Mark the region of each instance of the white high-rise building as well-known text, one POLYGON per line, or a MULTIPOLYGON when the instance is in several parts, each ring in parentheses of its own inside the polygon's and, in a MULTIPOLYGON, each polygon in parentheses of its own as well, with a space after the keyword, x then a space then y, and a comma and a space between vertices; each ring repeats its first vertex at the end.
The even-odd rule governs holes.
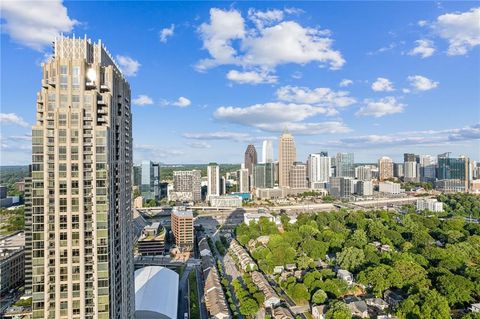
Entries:
POLYGON ((132 219, 132 117, 130 101, 130 86, 101 41, 94 43, 86 38, 55 38, 53 55, 42 66, 43 72, 41 88, 37 95, 36 112, 36 122, 32 128, 32 175, 26 202, 26 286, 32 297, 32 318, 133 318, 135 309, 134 294, 133 238, 132 219))
POLYGON ((318 153, 314 154, 310 154, 307 161, 308 171, 308 178, 311 188, 318 183, 327 183, 331 175, 331 159, 328 154, 322 153, 318 153))
POLYGON ((404 181, 409 182, 414 182, 418 181, 417 170, 417 165, 419 165, 415 162, 409 161, 408 162, 404 162, 404 181))
POLYGON ((273 144, 272 140, 264 140, 262 144, 262 163, 271 163, 274 161, 274 157, 273 144))
POLYGON ((290 172, 296 159, 296 149, 294 139, 292 135, 291 135, 286 128, 280 137, 279 142, 279 187, 289 187, 290 177, 290 172))
POLYGON ((211 196, 220 196, 220 174, 219 165, 215 163, 210 163, 207 167, 207 199, 211 196))
POLYGON ((250 192, 249 181, 249 174, 248 169, 244 168, 242 168, 238 171, 239 177, 239 192, 246 193, 250 192))

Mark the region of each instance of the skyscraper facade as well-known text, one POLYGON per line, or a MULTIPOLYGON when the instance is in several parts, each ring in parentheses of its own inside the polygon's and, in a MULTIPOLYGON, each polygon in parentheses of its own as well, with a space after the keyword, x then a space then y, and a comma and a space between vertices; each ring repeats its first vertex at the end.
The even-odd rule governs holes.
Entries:
POLYGON ((274 161, 274 157, 273 144, 272 140, 264 140, 262 144, 262 163, 271 163, 274 161))
POLYGON ((289 183, 289 174, 294 162, 296 161, 296 149, 294 139, 293 137, 286 128, 280 137, 279 142, 279 186, 286 187, 290 186, 289 183))
POLYGON ((239 186, 239 192, 246 193, 250 191, 249 182, 249 178, 248 169, 244 168, 242 168, 238 171, 239 173, 239 182, 238 180, 239 186))
MULTIPOLYGON (((189 171, 177 171, 173 172, 174 187, 174 191, 178 192, 191 194, 191 200, 195 202, 199 202, 202 200, 201 195, 201 172, 198 170, 193 170, 189 171)), ((187 198, 190 196, 186 196, 187 198)))
POLYGON ((355 177, 354 162, 354 154, 352 153, 337 153, 336 158, 336 176, 339 177, 355 177))
POLYGON ((210 163, 207 167, 207 198, 209 198, 212 196, 220 196, 220 172, 219 165, 216 163, 210 163))
POLYGON ((160 167, 159 163, 157 163, 150 161, 142 161, 141 166, 141 176, 140 191, 144 199, 148 200, 155 199, 159 200, 160 196, 160 167))
POLYGON ((254 145, 250 144, 251 145, 248 145, 246 150, 245 153, 244 160, 245 168, 248 169, 249 173, 249 175, 252 175, 253 173, 253 166, 258 163, 257 157, 257 153, 254 145))
POLYGON ((310 154, 307 161, 308 180, 311 188, 314 188, 315 183, 327 183, 331 175, 331 159, 326 152, 321 152, 323 153, 310 154))
POLYGON ((388 157, 384 156, 385 157, 380 158, 378 162, 379 172, 379 180, 382 181, 393 178, 394 174, 394 164, 392 159, 388 157))
POLYGON ((469 184, 470 178, 470 169, 469 158, 462 156, 458 158, 452 158, 449 153, 444 153, 437 156, 438 166, 438 171, 437 178, 440 180, 456 180, 461 181, 465 188, 465 191, 468 191, 469 184))
POLYGON ((303 163, 297 162, 295 162, 292 166, 289 172, 289 185, 291 188, 298 189, 304 189, 308 187, 307 174, 307 165, 303 163))
POLYGON ((370 181, 372 178, 372 171, 370 166, 365 166, 365 165, 363 166, 359 166, 355 168, 355 178, 360 179, 358 180, 370 181))
POLYGON ((53 56, 42 65, 43 70, 42 85, 37 97, 37 120, 32 129, 32 170, 26 230, 29 235, 28 281, 32 294, 32 318, 133 318, 135 305, 134 301, 132 211, 132 122, 130 104, 130 86, 101 42, 94 43, 86 39, 60 37, 55 40, 53 56))
POLYGON ((255 188, 273 188, 274 186, 274 163, 269 162, 271 163, 261 163, 254 165, 254 171, 253 175, 254 185, 255 188))

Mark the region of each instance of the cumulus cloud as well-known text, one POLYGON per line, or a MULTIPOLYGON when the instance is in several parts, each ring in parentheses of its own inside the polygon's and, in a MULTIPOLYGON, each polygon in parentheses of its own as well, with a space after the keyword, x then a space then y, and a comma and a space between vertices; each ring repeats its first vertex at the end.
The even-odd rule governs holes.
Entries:
POLYGON ((141 65, 138 61, 135 60, 130 57, 121 55, 117 55, 116 58, 118 64, 122 71, 124 75, 129 76, 136 76, 139 69, 141 65))
POLYGON ((54 0, 50 1, 1 1, 0 6, 2 13, 2 31, 8 34, 14 41, 39 51, 42 51, 44 47, 49 46, 54 39, 62 33, 67 33, 71 32, 78 21, 69 17, 67 9, 63 4, 61 0, 54 0))
POLYGON ((342 79, 340 83, 339 84, 340 87, 345 87, 349 86, 353 84, 353 81, 349 79, 342 79))
POLYGON ((188 106, 191 105, 191 101, 187 98, 182 96, 178 98, 178 100, 172 103, 174 105, 183 108, 188 106))
POLYGON ((12 124, 17 125, 23 127, 29 127, 29 124, 21 117, 14 113, 0 113, 0 123, 4 125, 7 124, 12 124))
POLYGON ((174 35, 175 24, 170 24, 172 25, 168 28, 163 28, 159 33, 160 42, 165 43, 167 43, 168 38, 174 35))
POLYGON ((264 26, 268 26, 274 24, 274 23, 282 21, 284 17, 284 12, 281 10, 275 9, 263 11, 256 10, 252 8, 251 7, 248 11, 248 18, 256 25, 258 29, 262 29, 264 26))
POLYGON ((134 152, 135 156, 138 156, 143 159, 147 159, 158 158, 167 159, 171 160, 173 156, 174 157, 185 155, 185 151, 180 149, 169 147, 160 146, 148 144, 134 144, 134 152))
POLYGON ((198 70, 204 71, 215 66, 229 64, 239 65, 246 68, 259 67, 273 70, 277 65, 290 63, 305 64, 312 62, 316 62, 329 65, 331 69, 340 69, 345 62, 340 52, 332 49, 333 41, 329 36, 330 31, 317 28, 304 27, 294 21, 280 21, 282 17, 275 11, 260 12, 251 10, 249 18, 255 20, 255 27, 249 29, 240 12, 236 10, 224 10, 213 8, 210 11, 210 21, 199 26, 199 32, 203 42, 203 47, 210 53, 210 58, 199 61, 196 66, 198 70))
POLYGON ((355 98, 351 97, 347 91, 334 91, 329 88, 322 88, 322 87, 311 89, 305 87, 285 86, 280 88, 276 91, 276 95, 279 100, 284 101, 298 103, 304 103, 327 107, 345 107, 356 103, 355 98))
POLYGON ((245 72, 234 70, 230 70, 225 77, 231 81, 236 82, 242 84, 251 84, 272 83, 276 83, 278 78, 274 75, 270 74, 266 71, 243 71, 245 72))
POLYGON ((449 45, 447 52, 448 55, 466 55, 473 47, 480 45, 480 7, 477 7, 465 12, 449 13, 439 16, 432 26, 433 29, 437 35, 448 41, 449 45))
POLYGON ((412 75, 407 78, 413 88, 418 91, 427 91, 435 88, 438 86, 439 82, 434 81, 426 77, 418 75, 412 75))
POLYGON ((211 148, 211 145, 208 143, 204 141, 191 141, 193 142, 188 142, 187 145, 192 148, 199 149, 206 149, 211 148))
POLYGON ((365 99, 364 101, 365 105, 358 111, 356 113, 357 116, 372 116, 377 118, 382 117, 386 115, 403 112, 405 105, 397 101, 395 97, 387 97, 375 100, 376 99, 365 99))
POLYGON ((340 134, 347 133, 352 131, 346 124, 340 121, 324 121, 326 122, 300 123, 265 123, 258 125, 258 128, 268 132, 279 132, 283 130, 287 127, 289 131, 295 134, 302 135, 332 134, 340 134))
POLYGON ((132 104, 140 106, 149 105, 153 104, 153 101, 149 96, 145 95, 138 95, 137 97, 132 100, 132 104))
POLYGON ((183 133, 182 136, 189 139, 202 140, 228 140, 243 141, 251 139, 251 138, 250 134, 246 133, 237 132, 223 131, 216 131, 218 132, 196 133, 183 133))
POLYGON ((415 40, 416 47, 407 53, 412 56, 416 55, 420 55, 422 57, 420 58, 425 58, 429 57, 433 55, 435 51, 435 48, 433 44, 433 41, 425 39, 415 40))
POLYGON ((394 87, 392 82, 388 79, 386 78, 378 77, 375 82, 372 83, 371 87, 373 91, 380 92, 385 92, 394 91, 394 87))

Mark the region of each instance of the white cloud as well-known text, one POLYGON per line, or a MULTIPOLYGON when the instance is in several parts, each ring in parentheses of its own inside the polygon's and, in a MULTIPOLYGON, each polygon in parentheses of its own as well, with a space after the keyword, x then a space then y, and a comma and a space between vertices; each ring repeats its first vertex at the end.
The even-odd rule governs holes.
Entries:
POLYGON ((258 11, 252 8, 251 7, 248 11, 248 18, 256 25, 258 29, 262 29, 264 26, 268 26, 274 24, 274 23, 282 21, 284 17, 284 12, 281 10, 276 9, 263 11, 258 11))
POLYGON ((433 55, 435 51, 435 48, 433 44, 433 41, 425 39, 415 40, 416 46, 416 47, 411 50, 408 54, 413 56, 415 55, 419 55, 423 58, 425 58, 429 57, 433 55))
POLYGON ((380 92, 385 92, 394 91, 393 83, 388 79, 380 77, 378 77, 375 82, 372 83, 371 87, 373 91, 380 92))
POLYGON ((124 75, 129 76, 136 76, 140 66, 142 65, 139 62, 135 60, 130 57, 121 55, 116 55, 116 59, 124 75))
POLYGON ((4 124, 3 125, 7 124, 11 124, 18 125, 24 127, 29 127, 29 124, 21 117, 14 113, 0 113, 0 123, 4 124))
POLYGON ((174 105, 183 108, 188 106, 191 105, 191 101, 187 98, 182 96, 178 98, 178 100, 172 103, 174 105))
POLYGON ((219 65, 232 64, 247 67, 261 67, 265 69, 274 69, 277 65, 290 63, 305 64, 312 62, 318 62, 322 64, 329 64, 331 69, 340 69, 345 62, 340 52, 332 49, 333 40, 329 36, 329 31, 316 28, 305 28, 293 21, 284 21, 278 22, 280 18, 278 13, 253 11, 257 23, 256 27, 248 29, 244 20, 239 11, 234 10, 226 11, 212 7, 210 11, 210 23, 204 23, 199 27, 199 32, 203 41, 203 46, 209 53, 211 57, 200 61, 197 65, 197 69, 202 71, 219 65), (271 25, 265 26, 266 22, 271 25), (257 25, 259 20, 261 25, 257 25))
POLYGON ((211 148, 211 145, 208 143, 204 141, 191 141, 193 142, 188 142, 187 145, 192 148, 201 149, 206 149, 211 148))
POLYGON ((365 116, 382 117, 386 115, 403 112, 405 105, 397 101, 395 97, 390 96, 376 100, 372 99, 364 99, 365 106, 361 108, 357 111, 356 115, 361 116, 365 116))
POLYGON ((132 100, 132 104, 140 106, 149 105, 153 104, 153 101, 149 96, 145 95, 138 95, 137 97, 132 100))
POLYGON ((312 104, 319 106, 330 107, 345 107, 356 103, 356 101, 353 97, 349 96, 349 92, 345 91, 334 91, 329 88, 322 88, 322 87, 311 89, 305 87, 285 86, 280 88, 276 91, 276 95, 279 100, 290 102, 312 104))
POLYGON ((412 76, 408 76, 407 80, 409 80, 411 86, 415 89, 419 91, 425 91, 433 89, 437 87, 439 83, 431 80, 426 77, 418 75, 414 75, 412 76))
POLYGON ((424 27, 424 26, 428 25, 428 21, 424 20, 421 20, 417 22, 418 26, 424 27))
POLYGON ((353 82, 353 81, 349 79, 342 79, 340 83, 339 84, 340 87, 346 87, 354 83, 353 82))
POLYGON ((175 26, 174 24, 171 24, 170 28, 164 28, 159 32, 160 42, 165 43, 167 43, 168 38, 172 36, 173 36, 174 32, 175 26))
POLYGON ((0 5, 2 16, 2 32, 8 33, 13 40, 21 44, 42 52, 44 47, 49 46, 54 39, 62 33, 70 33, 78 22, 68 16, 67 9, 60 0, 52 1, 1 1, 0 5))
POLYGON ((270 74, 266 71, 245 71, 243 72, 235 70, 230 70, 226 76, 228 80, 243 84, 250 84, 273 83, 277 83, 277 76, 270 74))
POLYGON ((332 134, 340 134, 347 133, 352 131, 346 124, 340 121, 326 121, 328 122, 300 123, 263 123, 257 127, 268 132, 281 132, 287 127, 289 131, 295 134, 302 135, 332 134))
POLYGON ((480 7, 473 8, 469 11, 460 13, 449 13, 439 16, 435 22, 432 25, 433 30, 442 38, 448 41, 449 45, 447 52, 448 55, 465 55, 474 47, 480 45, 480 7))
POLYGON ((250 134, 237 132, 223 131, 216 131, 218 132, 198 133, 183 133, 182 136, 189 139, 202 140, 228 140, 243 141, 251 139, 251 138, 250 134))

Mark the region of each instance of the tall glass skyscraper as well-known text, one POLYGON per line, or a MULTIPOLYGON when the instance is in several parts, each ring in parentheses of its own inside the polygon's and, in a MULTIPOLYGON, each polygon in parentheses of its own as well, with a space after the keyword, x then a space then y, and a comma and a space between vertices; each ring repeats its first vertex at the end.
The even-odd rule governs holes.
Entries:
POLYGON ((42 65, 43 75, 36 105, 36 122, 32 129, 32 176, 29 182, 26 231, 28 240, 27 247, 27 290, 31 292, 33 318, 132 318, 134 313, 134 282, 132 226, 132 118, 130 106, 130 86, 110 55, 101 42, 94 43, 84 38, 60 38, 55 39, 53 56, 42 65))
POLYGON ((354 161, 354 154, 352 153, 337 153, 336 156, 336 176, 339 177, 350 177, 354 178, 355 176, 354 161))
POLYGON ((144 199, 148 200, 155 199, 160 200, 160 164, 150 161, 143 161, 141 165, 141 178, 140 191, 144 199))

